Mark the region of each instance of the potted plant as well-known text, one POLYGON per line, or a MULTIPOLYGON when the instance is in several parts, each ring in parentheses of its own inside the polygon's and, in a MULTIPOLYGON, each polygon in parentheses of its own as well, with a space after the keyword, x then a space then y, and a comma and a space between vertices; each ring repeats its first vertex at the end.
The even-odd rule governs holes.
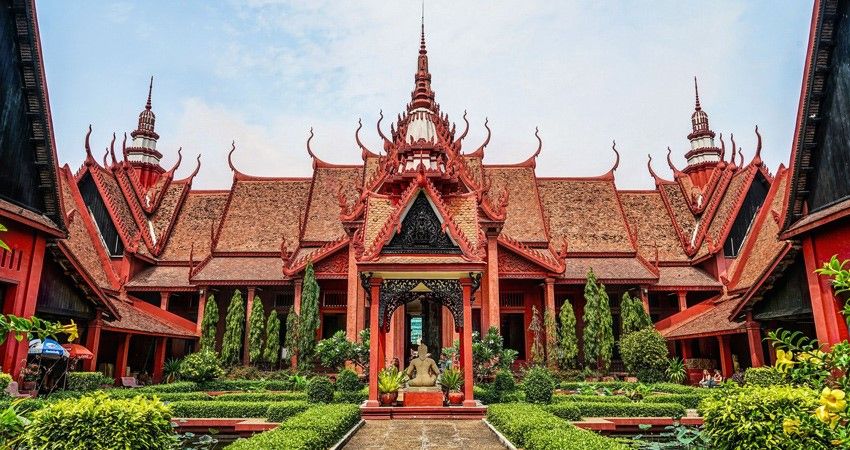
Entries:
POLYGON ((378 388, 380 395, 380 402, 382 406, 390 406, 394 404, 397 399, 398 391, 404 383, 406 377, 404 373, 399 371, 398 367, 390 366, 383 369, 378 376, 378 388))
POLYGON ((451 368, 447 368, 440 377, 440 383, 444 388, 448 390, 448 403, 451 405, 461 405, 465 398, 465 394, 459 390, 463 384, 463 375, 462 371, 451 368))
POLYGON ((36 389, 39 376, 39 366, 36 364, 26 364, 21 370, 20 375, 23 381, 22 386, 22 390, 29 391, 33 391, 36 389))

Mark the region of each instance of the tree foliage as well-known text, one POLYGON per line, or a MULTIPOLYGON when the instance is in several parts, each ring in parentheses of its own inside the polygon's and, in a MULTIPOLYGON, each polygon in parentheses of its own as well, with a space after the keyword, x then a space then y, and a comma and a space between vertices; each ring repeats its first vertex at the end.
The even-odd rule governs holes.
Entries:
POLYGON ((214 295, 210 295, 207 299, 201 324, 202 332, 200 343, 200 347, 201 351, 215 351, 216 338, 219 315, 217 304, 214 295))
POLYGON ((536 306, 532 306, 532 315, 530 324, 528 329, 532 335, 531 360, 534 365, 543 365, 545 358, 545 352, 542 340, 543 325, 542 325, 539 312, 536 306))
POLYGON ((576 366, 578 354, 578 343, 576 333, 576 318, 571 304, 568 299, 564 303, 559 314, 560 321, 558 365, 563 370, 574 368, 576 366))
POLYGON ((239 363, 240 352, 243 346, 245 317, 245 305, 240 291, 236 289, 233 295, 227 312, 225 330, 222 343, 221 358, 223 363, 227 366, 231 366, 239 363))
POLYGON ((252 364, 256 364, 260 361, 263 354, 263 349, 265 326, 264 308, 261 300, 259 296, 255 296, 250 314, 249 327, 249 359, 252 364))
POLYGON ((310 369, 315 357, 316 333, 320 325, 318 299, 319 301, 319 287, 315 277, 315 274, 312 262, 308 262, 304 275, 301 298, 301 312, 298 323, 299 328, 298 339, 298 365, 300 369, 305 370, 310 369))
POLYGON ((638 298, 631 297, 628 292, 623 294, 620 306, 621 316, 621 337, 633 332, 638 331, 652 326, 651 320, 643 306, 642 301, 638 298))
POLYGON ((611 314, 608 295, 603 284, 597 282, 596 276, 591 269, 588 273, 584 293, 586 301, 584 312, 584 356, 587 364, 595 363, 598 371, 608 371, 612 357, 614 340, 613 335, 613 319, 611 314))
POLYGON ((271 310, 268 316, 266 326, 266 343, 262 358, 271 365, 275 365, 278 361, 280 354, 280 320, 277 311, 271 310))
POLYGON ((291 357, 298 361, 299 357, 300 333, 300 317, 293 306, 289 311, 286 320, 286 326, 285 345, 291 357))
POLYGON ((560 353, 558 337, 556 320, 553 314, 548 309, 544 312, 543 319, 543 323, 545 331, 545 341, 546 363, 550 370, 555 370, 558 366, 558 354, 560 353))

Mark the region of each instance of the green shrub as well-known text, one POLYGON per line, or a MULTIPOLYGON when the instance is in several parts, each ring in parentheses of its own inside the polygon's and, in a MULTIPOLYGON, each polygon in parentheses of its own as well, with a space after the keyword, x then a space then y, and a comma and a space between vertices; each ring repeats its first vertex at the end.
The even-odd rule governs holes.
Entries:
POLYGON ((650 403, 634 402, 630 403, 604 402, 575 402, 571 403, 579 409, 581 417, 671 417, 676 418, 684 416, 686 412, 685 407, 680 404, 674 403, 650 403))
MULTIPOLYGON (((501 404, 488 407, 487 420, 518 448, 524 448, 528 450, 547 450, 551 449, 568 450, 626 450, 625 446, 612 439, 601 436, 588 431, 581 430, 570 424, 564 419, 557 417, 538 406, 525 404, 501 404)), ((563 408, 565 415, 568 408, 563 408)))
POLYGON ((592 402, 611 403, 632 403, 632 401, 627 397, 620 395, 603 396, 601 395, 587 395, 575 394, 565 395, 559 394, 553 396, 552 401, 554 403, 592 402))
POLYGON ((152 450, 173 448, 177 441, 171 425, 169 409, 159 401, 153 401, 141 398, 127 399, 110 399, 104 393, 81 398, 58 401, 32 414, 32 422, 27 429, 25 440, 31 448, 46 449, 148 449, 152 450))
POLYGON ((347 403, 360 403, 364 398, 362 392, 364 386, 355 372, 350 369, 343 369, 338 375, 336 381, 336 389, 339 395, 339 401, 347 403))
MULTIPOLYGON (((19 415, 28 417, 33 413, 43 408, 47 405, 56 402, 54 401, 37 398, 24 398, 22 399, 14 399, 18 402, 15 409, 19 415)), ((7 398, 0 401, 0 410, 6 410, 13 403, 12 399, 7 398)))
POLYGON ((477 384, 473 386, 473 395, 475 399, 480 401, 484 404, 488 405, 498 403, 497 397, 493 394, 491 389, 487 386, 477 384))
POLYGON ((581 419, 581 413, 578 407, 568 402, 563 403, 548 405, 544 409, 552 414, 565 420, 576 421, 581 419))
POLYGON ((261 380, 227 380, 219 379, 217 380, 212 380, 201 383, 198 388, 207 391, 254 391, 265 390, 273 382, 261 380))
POLYGON ((315 406, 287 420, 276 429, 259 434, 247 439, 240 439, 226 448, 230 450, 287 450, 291 449, 314 450, 326 449, 332 446, 360 420, 360 408, 354 405, 337 405, 315 406))
POLYGON ((664 338, 655 328, 646 328, 628 334, 620 339, 620 350, 625 367, 631 373, 636 375, 641 382, 653 383, 665 380, 665 372, 668 366, 668 349, 664 338))
POLYGON ((694 409, 698 407, 702 399, 706 397, 705 395, 695 394, 659 394, 655 395, 651 395, 643 398, 642 403, 677 403, 689 409, 694 409))
POLYGON ((747 368, 744 373, 744 380, 746 385, 759 386, 765 387, 783 384, 785 381, 783 373, 773 367, 760 367, 758 368, 747 368))
POLYGON ((5 392, 5 391, 8 386, 13 380, 10 374, 0 372, 0 392, 6 393, 5 392))
POLYGON ((261 392, 251 392, 227 393, 212 397, 216 400, 227 401, 244 401, 249 402, 253 401, 264 402, 277 402, 282 401, 305 400, 307 397, 305 393, 301 392, 273 392, 263 391, 261 392))
POLYGON ((555 387, 555 381, 551 374, 546 368, 537 366, 531 368, 527 371, 523 380, 523 386, 526 401, 532 403, 542 403, 546 404, 551 402, 552 397, 555 387))
POLYGON ((510 370, 505 369, 497 371, 494 380, 490 387, 497 400, 501 402, 505 400, 508 396, 516 391, 516 383, 513 374, 510 370))
POLYGON ((810 389, 786 386, 756 387, 749 387, 724 389, 721 395, 713 395, 704 399, 699 408, 704 418, 704 431, 710 439, 713 449, 723 450, 728 449, 742 450, 774 448, 781 449, 820 449, 833 448, 829 443, 830 433, 828 427, 817 420, 812 413, 818 406, 818 393, 810 389), (786 419, 790 421, 799 421, 795 432, 786 433, 782 427, 786 419))
POLYGON ((266 418, 271 422, 282 422, 297 414, 307 410, 311 406, 308 402, 301 400, 297 401, 284 401, 272 403, 267 409, 266 418))
POLYGON ((149 399, 157 398, 163 402, 186 401, 192 401, 211 400, 215 399, 204 392, 184 392, 162 393, 140 392, 137 390, 112 389, 104 392, 111 398, 122 398, 126 399, 140 396, 149 399))
POLYGON ((175 417, 188 418, 265 418, 268 410, 275 402, 241 401, 178 401, 168 404, 172 412, 175 417))
POLYGON ((202 351, 188 355, 182 360, 179 373, 180 378, 188 381, 203 382, 215 379, 223 375, 224 371, 215 352, 209 351, 202 351))
POLYGON ((106 376, 99 372, 69 372, 67 375, 67 389, 70 390, 84 392, 98 390, 104 385, 110 385, 114 384, 114 379, 106 376))
POLYGON ((650 389, 654 392, 677 394, 690 394, 706 396, 712 393, 710 390, 693 386, 689 386, 672 383, 655 383, 650 385, 650 389))
POLYGON ((333 402, 334 394, 334 387, 330 380, 326 377, 320 376, 316 376, 309 381, 306 392, 307 394, 307 400, 312 403, 329 403, 333 402))
POLYGON ((592 387, 601 389, 606 388, 613 391, 636 386, 638 383, 629 383, 622 381, 598 382, 574 381, 564 381, 560 383, 560 390, 577 391, 583 388, 592 387))
POLYGON ((268 380, 265 384, 265 389, 272 391, 289 391, 294 390, 295 386, 292 380, 286 379, 288 380, 268 380))

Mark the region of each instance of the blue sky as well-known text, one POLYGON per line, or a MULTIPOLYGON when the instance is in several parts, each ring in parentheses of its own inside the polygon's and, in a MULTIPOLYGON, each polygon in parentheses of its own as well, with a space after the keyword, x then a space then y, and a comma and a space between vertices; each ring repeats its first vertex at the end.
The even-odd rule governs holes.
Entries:
MULTIPOLYGON (((693 104, 693 75, 699 76, 701 101, 715 132, 734 133, 748 161, 755 149, 754 125, 758 124, 764 138, 763 156, 772 170, 789 159, 811 11, 811 0, 739 1, 508 2, 428 0, 426 7, 426 30, 433 84, 439 103, 458 122, 466 108, 471 124, 466 150, 472 151, 484 137, 483 120, 489 116, 493 136, 485 157, 490 163, 521 162, 537 148, 533 129, 539 125, 545 146, 538 162, 539 176, 593 176, 607 171, 613 161, 610 141, 615 138, 623 159, 616 178, 620 188, 649 188, 653 185, 646 169, 647 153, 653 154, 655 171, 670 176, 663 158, 669 145, 680 168, 684 163, 693 104)), ((418 46, 420 2, 414 1, 379 2, 245 0, 228 2, 186 1, 123 2, 39 0, 38 9, 59 159, 76 170, 84 158, 83 140, 88 123, 93 125, 92 146, 99 158, 114 132, 132 131, 145 100, 149 76, 155 75, 153 103, 165 166, 172 164, 181 145, 187 159, 201 152, 203 163, 195 188, 227 188, 232 181, 226 159, 231 140, 237 140, 236 165, 245 173, 273 176, 309 176, 311 163, 304 147, 310 126, 315 128, 314 152, 328 162, 358 163, 360 153, 353 139, 358 117, 364 120, 363 140, 375 150, 381 147, 374 128, 380 109, 393 118, 409 100, 418 46)), ((177 175, 190 173, 193 165, 186 162, 177 175)))

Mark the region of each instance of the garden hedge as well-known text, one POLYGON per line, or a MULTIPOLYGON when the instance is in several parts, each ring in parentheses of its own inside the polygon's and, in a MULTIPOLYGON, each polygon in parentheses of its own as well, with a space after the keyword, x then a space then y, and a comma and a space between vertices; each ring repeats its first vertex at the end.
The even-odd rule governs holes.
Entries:
POLYGON ((589 402, 612 403, 632 403, 632 401, 627 397, 620 395, 605 396, 597 395, 589 395, 571 394, 565 395, 563 394, 553 395, 552 402, 554 403, 577 402, 589 402))
POLYGON ((562 419, 570 421, 578 421, 582 418, 580 409, 576 405, 566 402, 567 403, 552 404, 544 407, 546 411, 562 419))
POLYGON ((251 392, 229 393, 219 395, 213 397, 214 400, 229 401, 247 401, 270 402, 283 401, 302 400, 306 400, 306 394, 303 392, 266 392, 251 392))
POLYGON ((267 409, 265 417, 271 422, 282 422, 297 414, 301 413, 307 410, 311 405, 304 400, 296 400, 292 401, 283 401, 272 403, 267 409))
POLYGON ((174 417, 187 418, 266 418, 269 407, 276 402, 241 401, 177 401, 169 404, 174 417))
POLYGON ((782 385, 785 381, 784 374, 774 367, 761 367, 757 368, 747 368, 744 373, 744 381, 746 385, 761 386, 766 387, 764 386, 782 385))
POLYGON ((698 407, 700 403, 706 396, 701 394, 654 394, 641 399, 643 403, 677 403, 689 409, 694 409, 698 407))
POLYGON ((581 417, 585 418, 590 417, 679 417, 686 415, 685 407, 680 404, 674 403, 644 403, 640 402, 628 403, 577 402, 570 403, 579 409, 581 417))
POLYGON ((514 403, 489 406, 487 413, 487 420, 518 448, 524 448, 528 450, 546 450, 550 449, 573 450, 626 450, 625 446, 612 439, 598 435, 592 432, 579 429, 560 418, 535 405, 514 403))
POLYGON ((114 379, 106 376, 99 372, 69 372, 67 375, 67 389, 75 391, 92 391, 100 389, 105 385, 110 386, 114 384, 114 379))
POLYGON ((285 449, 320 450, 329 448, 345 435, 360 419, 360 411, 358 406, 347 404, 336 404, 315 406, 289 419, 276 429, 259 434, 247 439, 240 439, 228 446, 226 450, 281 450, 285 449))

